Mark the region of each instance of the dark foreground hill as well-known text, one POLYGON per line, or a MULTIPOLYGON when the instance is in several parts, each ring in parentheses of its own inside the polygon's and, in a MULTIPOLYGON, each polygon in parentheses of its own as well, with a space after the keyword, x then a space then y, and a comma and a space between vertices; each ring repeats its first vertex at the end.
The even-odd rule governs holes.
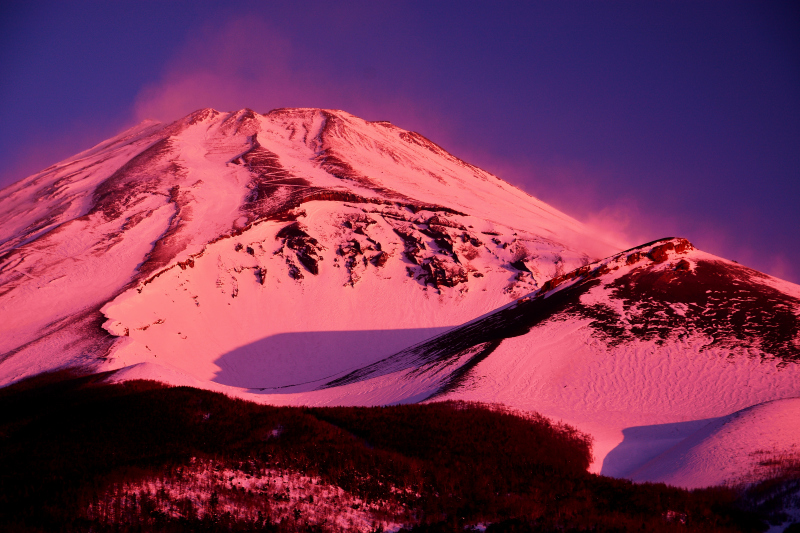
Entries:
POLYGON ((375 408, 290 408, 259 405, 202 390, 135 381, 112 385, 102 383, 102 376, 80 377, 52 374, 10 386, 0 392, 0 457, 0 529, 7 531, 329 531, 404 528, 421 531, 459 531, 485 527, 491 531, 763 531, 766 514, 743 510, 743 499, 729 488, 689 492, 659 484, 637 484, 587 473, 591 451, 590 438, 567 426, 554 423, 538 415, 521 415, 496 406, 457 402, 375 408))

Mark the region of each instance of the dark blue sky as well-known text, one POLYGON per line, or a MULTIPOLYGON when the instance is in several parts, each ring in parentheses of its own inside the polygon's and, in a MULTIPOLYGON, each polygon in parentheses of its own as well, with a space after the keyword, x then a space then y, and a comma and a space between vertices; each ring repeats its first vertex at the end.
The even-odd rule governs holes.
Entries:
POLYGON ((800 11, 793 2, 393 2, 240 2, 235 4, 206 2, 5 2, 0 9, 0 187, 97 143, 146 117, 172 120, 196 108, 210 106, 226 111, 249 106, 262 113, 280 106, 338 107, 370 120, 388 120, 429 137, 457 155, 494 173, 570 214, 634 244, 670 235, 686 236, 700 248, 800 283, 800 11))

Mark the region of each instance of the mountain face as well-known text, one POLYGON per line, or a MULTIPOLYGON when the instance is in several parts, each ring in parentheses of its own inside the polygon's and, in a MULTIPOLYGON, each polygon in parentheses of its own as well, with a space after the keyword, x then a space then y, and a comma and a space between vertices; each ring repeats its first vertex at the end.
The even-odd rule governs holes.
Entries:
MULTIPOLYGON (((228 114, 205 108, 169 125, 147 122, 0 192, 0 385, 66 365, 116 373, 114 380, 145 378, 211 389, 260 402, 284 405, 375 405, 454 399, 495 402, 561 419, 595 436, 595 470, 612 475, 683 483, 654 460, 708 425, 750 406, 800 395, 800 287, 700 251, 683 239, 666 239, 623 252, 606 243, 588 227, 449 153, 424 137, 383 122, 367 122, 341 111, 281 108, 262 115, 247 109, 228 114)), ((774 447, 777 454, 789 445, 788 436, 774 447)))

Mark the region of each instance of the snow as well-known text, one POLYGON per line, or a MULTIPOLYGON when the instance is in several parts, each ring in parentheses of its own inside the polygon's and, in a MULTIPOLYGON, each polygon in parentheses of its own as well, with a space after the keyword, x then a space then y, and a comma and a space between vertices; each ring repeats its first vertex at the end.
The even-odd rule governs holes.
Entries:
POLYGON ((692 488, 700 488, 717 485, 737 485, 772 476, 770 472, 762 472, 792 461, 800 461, 800 398, 785 398, 755 405, 712 421, 637 469, 628 476, 635 481, 661 482, 692 488))
POLYGON ((625 432, 640 426, 661 426, 707 419, 766 400, 797 394, 797 371, 781 371, 775 363, 767 364, 748 359, 733 365, 728 362, 724 350, 699 353, 700 339, 692 339, 678 345, 660 348, 648 343, 637 343, 610 351, 591 336, 590 332, 575 323, 556 323, 533 330, 529 335, 506 340, 490 357, 476 368, 478 385, 470 391, 452 393, 445 398, 497 402, 539 412, 550 417, 562 420, 594 435, 595 470, 607 475, 624 477, 646 458, 651 457, 672 441, 663 439, 664 428, 654 427, 647 437, 641 436, 636 446, 626 445, 625 453, 609 455, 617 447, 624 444, 625 432))
MULTIPOLYGON (((686 446, 698 433, 713 428, 733 412, 800 394, 797 366, 750 352, 733 357, 730 348, 709 346, 709 339, 701 335, 683 335, 666 343, 636 340, 612 347, 596 335, 588 320, 557 317, 535 326, 528 334, 508 338, 474 369, 468 384, 444 395, 436 395, 448 373, 437 367, 388 366, 386 371, 352 383, 330 388, 319 388, 350 368, 323 366, 317 374, 303 369, 296 374, 320 378, 303 386, 257 390, 219 388, 219 378, 214 388, 257 401, 281 405, 377 405, 448 399, 501 403, 517 409, 537 412, 575 426, 595 437, 593 471, 613 476, 670 483, 690 487, 698 486, 691 472, 699 472, 697 462, 707 461, 710 469, 716 468, 709 452, 686 467, 678 467, 674 461, 661 469, 674 474, 642 475, 644 465, 656 463, 677 446, 686 446)), ((797 419, 790 413, 781 417, 763 418, 762 428, 774 428, 775 441, 766 440, 765 450, 782 450, 799 439, 789 429, 797 419)), ((580 295, 584 305, 603 303, 631 315, 601 284, 580 295)), ((743 476, 753 461, 744 460, 753 450, 745 440, 741 444, 747 452, 736 454, 726 451, 731 471, 743 476)), ((264 378, 292 375, 298 362, 294 358, 280 363, 273 361, 264 368, 264 378)), ((642 266, 628 265, 613 258, 602 262, 619 266, 603 279, 607 284, 642 266)), ((201 380, 186 381, 186 376, 198 367, 187 365, 179 370, 182 376, 154 377, 173 383, 202 384, 201 380)), ((138 377, 153 377, 154 366, 139 365, 132 373, 138 377)), ((688 254, 694 261, 720 259, 695 250, 688 254)), ((459 368, 469 357, 466 353, 448 365, 459 368)), ((564 291, 579 282, 577 277, 557 287, 564 291)), ((165 309, 165 305, 153 303, 142 307, 165 309)), ((257 371, 258 366, 247 364, 242 371, 257 371)), ((709 484, 728 482, 728 478, 714 478, 709 484)), ((419 311, 424 300, 409 307, 419 311)), ((653 269, 667 269, 668 265, 652 265, 653 269)), ((270 341, 264 351, 278 346, 270 341)), ((685 305, 676 304, 684 317, 685 305)), ((203 268, 198 260, 194 269, 203 268)))
POLYGON ((113 297, 119 289, 131 280, 134 271, 150 249, 150 243, 158 238, 174 211, 171 206, 152 198, 141 206, 151 211, 150 215, 128 231, 124 243, 110 236, 119 232, 124 221, 104 222, 99 214, 90 215, 63 223, 55 230, 24 246, 17 263, 9 262, 2 275, 4 279, 3 297, 0 301, 0 319, 5 333, 0 338, 0 352, 5 352, 41 336, 41 331, 56 322, 72 315, 75 311, 94 306, 113 297))
MULTIPOLYGON (((303 205, 307 215, 301 219, 312 236, 327 244, 317 277, 306 272, 301 283, 285 275, 285 253, 278 253, 281 246, 275 235, 286 223, 268 222, 256 225, 240 235, 210 244, 188 269, 172 268, 144 286, 131 289, 102 308, 108 321, 104 327, 118 335, 127 334, 150 353, 142 360, 165 360, 197 378, 245 388, 276 388, 316 381, 365 366, 507 303, 509 297, 502 290, 509 285, 509 270, 485 250, 467 266, 485 276, 471 279, 465 291, 459 287, 436 289, 406 275, 411 262, 402 261, 403 240, 390 229, 395 220, 372 215, 377 222, 369 227, 369 237, 380 243, 391 258, 384 267, 359 266, 359 282, 348 287, 348 273, 334 246, 342 240, 341 214, 364 215, 359 207, 341 207, 328 202, 312 202, 303 205), (271 273, 262 285, 255 273, 260 267, 271 273)), ((118 364, 132 364, 138 360, 127 357, 118 364)))

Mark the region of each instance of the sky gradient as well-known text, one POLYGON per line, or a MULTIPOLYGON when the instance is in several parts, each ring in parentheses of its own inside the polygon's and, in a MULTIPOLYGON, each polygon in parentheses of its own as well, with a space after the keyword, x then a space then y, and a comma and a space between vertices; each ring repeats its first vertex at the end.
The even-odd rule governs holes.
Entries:
POLYGON ((148 117, 168 122, 202 106, 232 111, 246 106, 262 113, 277 107, 319 107, 343 109, 368 120, 387 120, 427 136, 456 155, 495 174, 582 221, 593 224, 621 244, 633 245, 667 236, 687 236, 697 247, 800 284, 800 11, 793 3, 677 2, 344 2, 236 2, 167 2, 4 2, 0 12, 0 99, 4 104, 0 124, 0 188, 95 144, 148 117))

